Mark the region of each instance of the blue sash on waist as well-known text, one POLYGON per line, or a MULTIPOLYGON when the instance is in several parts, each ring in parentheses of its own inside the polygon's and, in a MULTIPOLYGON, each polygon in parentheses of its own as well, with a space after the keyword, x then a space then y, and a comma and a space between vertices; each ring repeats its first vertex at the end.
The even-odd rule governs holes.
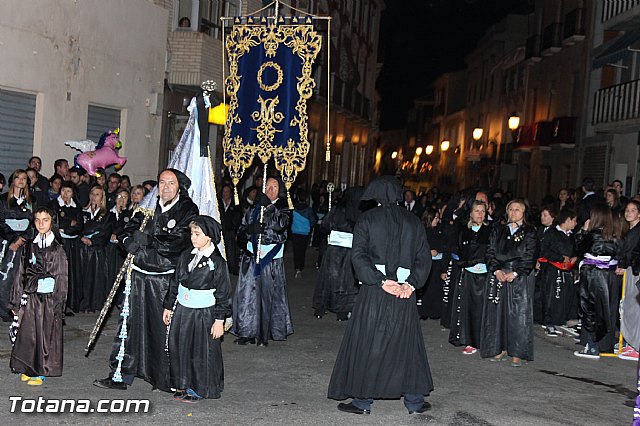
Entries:
MULTIPOLYGON (((399 266, 396 272, 397 278, 397 282, 400 283, 406 283, 406 280, 409 276, 411 272, 410 270, 399 266)), ((377 264, 375 264, 375 267, 386 276, 386 269, 385 265, 377 264)))
POLYGON ((62 238, 69 239, 73 239, 78 237, 77 235, 73 236, 74 235, 69 235, 61 231, 60 230, 60 234, 62 238))
POLYGON ((353 233, 351 233, 332 230, 329 236, 328 243, 330 245, 342 247, 347 248, 352 248, 353 233))
POLYGON ((459 255, 455 253, 451 253, 451 257, 452 259, 457 261, 458 259, 459 261, 459 255))
POLYGON ((28 228, 30 221, 28 218, 24 218, 20 219, 5 219, 5 223, 15 232, 24 232, 28 228))
MULTIPOLYGON (((264 259, 270 251, 274 249, 278 245, 280 245, 279 249, 272 258, 274 259, 278 259, 283 257, 284 245, 280 243, 278 244, 261 244, 260 255, 260 259, 264 259)), ((253 254, 254 253, 253 246, 250 241, 247 245, 247 250, 253 254)))
POLYGON ((147 275, 160 275, 173 274, 175 271, 175 269, 171 269, 167 271, 158 272, 148 271, 144 270, 134 264, 131 266, 133 270, 140 272, 147 275))
POLYGON ((471 273, 478 274, 483 274, 488 272, 486 265, 487 264, 481 263, 477 263, 476 265, 469 267, 465 267, 465 270, 471 273))
POLYGON ((178 295, 177 299, 180 304, 185 307, 195 309, 207 308, 215 305, 216 299, 214 295, 215 289, 201 290, 189 289, 180 284, 178 287, 178 295))
POLYGON ((442 260, 443 256, 443 254, 442 253, 438 253, 436 256, 432 256, 432 260, 442 260))
POLYGON ((37 293, 46 294, 48 294, 53 293, 55 285, 55 279, 51 277, 45 277, 47 278, 42 278, 38 280, 38 284, 37 293))

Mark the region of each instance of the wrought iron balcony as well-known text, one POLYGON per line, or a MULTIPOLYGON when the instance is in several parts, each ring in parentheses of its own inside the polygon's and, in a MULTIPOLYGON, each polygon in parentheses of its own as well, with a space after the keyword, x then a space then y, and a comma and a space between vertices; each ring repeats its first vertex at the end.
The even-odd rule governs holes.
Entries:
POLYGON ((602 22, 606 22, 636 7, 640 7, 640 0, 604 0, 602 7, 602 22))
POLYGON ((593 126, 608 127, 605 125, 625 122, 629 120, 637 120, 640 124, 640 79, 627 82, 598 90, 595 94, 592 120, 593 126))

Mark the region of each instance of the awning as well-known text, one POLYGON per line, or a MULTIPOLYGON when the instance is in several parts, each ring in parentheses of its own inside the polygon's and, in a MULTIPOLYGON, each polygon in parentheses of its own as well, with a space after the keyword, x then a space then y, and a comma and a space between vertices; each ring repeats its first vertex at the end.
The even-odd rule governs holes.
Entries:
POLYGON ((640 40, 640 29, 636 29, 631 31, 630 31, 617 38, 606 48, 598 55, 593 59, 592 69, 600 68, 608 64, 613 64, 627 57, 630 52, 629 47, 640 40))

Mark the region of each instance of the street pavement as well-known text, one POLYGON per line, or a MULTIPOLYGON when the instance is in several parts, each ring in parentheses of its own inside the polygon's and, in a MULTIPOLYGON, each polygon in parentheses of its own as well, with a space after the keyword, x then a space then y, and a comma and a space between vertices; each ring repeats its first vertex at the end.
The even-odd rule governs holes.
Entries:
MULTIPOLYGON (((63 377, 48 378, 42 387, 29 387, 9 370, 10 343, 6 332, 0 334, 0 361, 5 365, 0 371, 0 409, 4 423, 45 424, 181 424, 234 425, 509 425, 621 425, 631 423, 636 392, 636 363, 615 358, 602 358, 598 361, 575 358, 573 351, 580 348, 568 337, 547 338, 537 325, 535 332, 535 360, 520 368, 512 368, 508 362, 492 363, 476 355, 466 356, 448 342, 448 332, 442 331, 438 321, 422 321, 423 331, 435 388, 428 400, 434 408, 425 414, 409 415, 400 400, 375 401, 370 416, 343 413, 336 410, 337 401, 327 399, 326 392, 336 355, 347 323, 337 321, 333 313, 316 320, 311 309, 311 298, 317 275, 314 265, 316 249, 309 249, 306 268, 301 278, 294 279, 290 249, 286 255, 289 294, 295 332, 286 342, 271 342, 268 347, 233 345, 234 336, 226 334, 223 344, 225 388, 221 399, 204 401, 191 405, 174 401, 169 394, 152 390, 150 384, 138 379, 127 391, 105 390, 92 386, 93 380, 106 377, 109 371, 107 361, 117 323, 115 314, 110 318, 90 355, 86 358, 84 348, 98 314, 81 314, 68 318, 65 330, 65 355, 63 377), (101 399, 149 399, 151 408, 149 413, 85 414, 10 413, 10 396, 32 398, 90 399, 94 405, 101 399)), ((233 286, 238 277, 232 276, 233 286)))

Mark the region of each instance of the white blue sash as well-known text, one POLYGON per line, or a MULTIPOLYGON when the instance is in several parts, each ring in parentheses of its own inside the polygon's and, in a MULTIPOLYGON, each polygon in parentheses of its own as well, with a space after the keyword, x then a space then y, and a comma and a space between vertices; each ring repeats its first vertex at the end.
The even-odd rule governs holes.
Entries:
POLYGON ((194 309, 207 308, 215 305, 216 299, 214 295, 215 289, 203 290, 189 289, 180 284, 178 287, 178 295, 177 299, 180 304, 185 307, 194 309))
POLYGON ((477 263, 477 264, 469 267, 465 267, 465 271, 466 270, 471 273, 477 274, 481 274, 489 272, 488 271, 485 263, 477 263))
POLYGON ((61 237, 67 239, 71 239, 78 238, 78 237, 76 234, 75 236, 69 235, 61 231, 60 232, 61 237))
POLYGON ((132 267, 132 269, 147 275, 160 275, 173 274, 175 271, 175 269, 171 269, 167 271, 159 272, 146 271, 146 270, 140 268, 134 264, 130 267, 132 267))
MULTIPOLYGON (((397 282, 400 283, 406 283, 406 280, 409 276, 411 272, 410 270, 399 266, 396 272, 397 278, 397 282)), ((386 271, 385 265, 377 264, 375 264, 375 267, 386 276, 386 274, 385 269, 386 271)))
POLYGON ((328 244, 330 245, 342 247, 347 248, 352 248, 353 234, 351 233, 332 230, 329 235, 328 244))
MULTIPOLYGON (((277 245, 275 244, 262 244, 260 248, 260 259, 264 259, 269 252, 277 245)), ((276 253, 273 259, 278 259, 283 257, 284 248, 284 244, 281 244, 280 250, 276 253)), ((252 243, 248 241, 247 245, 247 249, 250 253, 254 254, 252 243)))
POLYGON ((432 260, 442 260, 443 256, 443 254, 441 252, 436 255, 437 256, 432 256, 432 260))
POLYGON ((54 292, 55 282, 54 278, 50 277, 45 277, 47 278, 42 278, 38 280, 38 284, 37 293, 45 294, 49 294, 54 292))
POLYGON ((5 223, 15 232, 22 232, 26 231, 29 225, 30 221, 30 220, 26 218, 21 218, 23 219, 5 219, 5 223))

